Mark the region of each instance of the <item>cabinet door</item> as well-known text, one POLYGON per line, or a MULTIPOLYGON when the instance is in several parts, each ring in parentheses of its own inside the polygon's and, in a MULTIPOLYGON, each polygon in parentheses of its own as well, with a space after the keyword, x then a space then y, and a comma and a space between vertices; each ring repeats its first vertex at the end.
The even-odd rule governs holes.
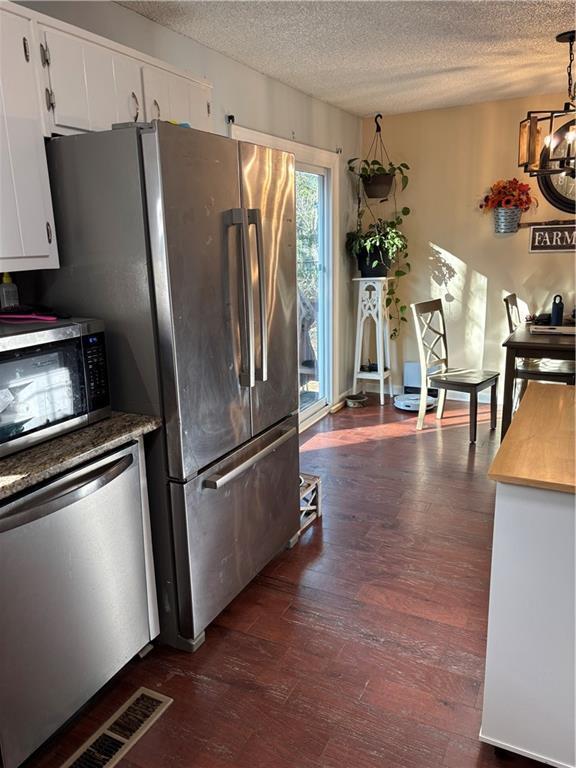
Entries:
POLYGON ((192 127, 202 130, 211 131, 210 107, 209 106, 211 91, 209 87, 186 78, 155 67, 145 66, 143 70, 144 94, 146 119, 150 121, 154 119, 170 120, 179 123, 187 123, 192 127))
POLYGON ((116 105, 116 120, 120 123, 145 120, 142 84, 142 68, 138 61, 127 56, 115 55, 114 60, 115 91, 116 105))
POLYGON ((182 77, 168 73, 167 77, 168 85, 170 110, 169 115, 169 120, 179 123, 188 123, 190 116, 190 94, 189 81, 182 77))
POLYGON ((89 129, 93 131, 102 130, 109 130, 117 120, 113 58, 111 51, 103 47, 89 44, 84 44, 84 62, 88 100, 89 118, 89 129))
POLYGON ((49 29, 45 29, 45 38, 51 60, 48 68, 50 85, 54 98, 53 115, 54 129, 97 130, 108 130, 117 121, 116 76, 114 54, 110 49, 83 40, 72 35, 49 29))
POLYGON ((212 131, 211 105, 211 87, 190 81, 189 82, 189 117, 188 121, 192 127, 201 130, 212 131))
POLYGON ((50 29, 45 29, 45 38, 50 54, 49 74, 51 87, 55 98, 55 104, 53 111, 55 127, 70 128, 85 130, 90 130, 90 114, 88 102, 88 93, 84 63, 84 45, 82 40, 71 35, 50 29))
POLYGON ((142 67, 144 95, 145 113, 146 120, 150 121, 155 119, 170 120, 170 106, 168 73, 158 68, 149 66, 142 67))
POLYGON ((49 182, 34 67, 36 51, 32 44, 31 24, 27 19, 5 11, 0 12, 0 271, 11 271, 58 267, 58 260, 49 182))

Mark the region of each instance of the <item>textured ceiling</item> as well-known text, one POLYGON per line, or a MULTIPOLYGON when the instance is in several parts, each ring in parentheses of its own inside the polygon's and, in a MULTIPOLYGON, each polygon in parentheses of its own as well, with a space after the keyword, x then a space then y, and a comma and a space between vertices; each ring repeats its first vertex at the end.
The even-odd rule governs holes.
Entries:
POLYGON ((554 42, 555 34, 574 28, 575 4, 561 0, 447 0, 374 0, 366 2, 319 2, 249 1, 155 2, 136 0, 121 4, 167 27, 315 97, 359 115, 408 112, 518 96, 565 90, 568 47, 554 42))

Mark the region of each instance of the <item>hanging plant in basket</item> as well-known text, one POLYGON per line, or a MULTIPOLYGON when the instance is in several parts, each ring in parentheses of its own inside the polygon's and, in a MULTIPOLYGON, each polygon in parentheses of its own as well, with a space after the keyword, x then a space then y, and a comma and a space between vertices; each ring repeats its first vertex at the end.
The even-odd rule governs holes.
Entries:
POLYGON ((392 323, 391 338, 397 338, 402 324, 407 321, 405 314, 408 308, 397 295, 398 281, 410 272, 407 237, 400 229, 404 217, 410 214, 408 206, 398 210, 396 196, 398 180, 402 191, 407 187, 409 166, 405 163, 397 165, 391 162, 382 140, 380 122, 382 115, 378 114, 375 118, 376 128, 375 135, 366 159, 351 158, 348 162, 348 168, 356 183, 357 208, 356 229, 346 234, 346 252, 356 260, 361 276, 368 278, 389 276, 393 278, 387 285, 386 304, 392 323), (386 200, 391 191, 394 203, 394 213, 390 220, 375 216, 368 200, 375 198, 382 202, 386 200), (379 157, 371 157, 374 151, 379 157))
POLYGON ((492 211, 494 218, 495 234, 517 233, 522 213, 537 205, 538 201, 531 195, 529 184, 521 183, 517 178, 496 181, 485 196, 479 206, 485 212, 492 211))
POLYGON ((379 113, 375 118, 376 127, 374 137, 365 159, 354 158, 348 159, 348 171, 355 176, 362 185, 364 194, 368 198, 383 201, 388 199, 394 181, 398 176, 403 191, 409 182, 406 172, 410 168, 406 163, 394 164, 391 160, 382 139, 380 120, 383 116, 379 113))

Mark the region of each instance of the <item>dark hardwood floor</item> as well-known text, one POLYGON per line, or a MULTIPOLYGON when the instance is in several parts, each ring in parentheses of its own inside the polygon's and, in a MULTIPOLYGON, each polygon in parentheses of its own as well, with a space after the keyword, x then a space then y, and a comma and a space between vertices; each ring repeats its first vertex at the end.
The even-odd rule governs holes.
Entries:
POLYGON ((538 766, 535 762, 512 755, 498 758, 491 747, 479 744, 494 488, 485 475, 498 442, 498 432, 489 432, 489 406, 480 407, 477 446, 469 448, 467 404, 449 404, 441 427, 429 416, 430 428, 417 434, 414 415, 401 414, 390 406, 340 411, 302 435, 302 470, 322 475, 324 522, 312 526, 293 550, 281 553, 209 628, 205 645, 193 656, 158 646, 145 659, 132 662, 69 727, 29 762, 29 768, 56 768, 141 684, 173 697, 175 702, 121 763, 122 768, 484 768, 538 766))

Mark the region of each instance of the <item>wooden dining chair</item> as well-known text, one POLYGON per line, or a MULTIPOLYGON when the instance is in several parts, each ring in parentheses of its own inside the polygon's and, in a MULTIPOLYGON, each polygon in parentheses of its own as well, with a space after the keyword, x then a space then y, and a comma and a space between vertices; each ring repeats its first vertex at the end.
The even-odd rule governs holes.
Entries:
MULTIPOLYGON (((525 392, 528 380, 535 380, 571 384, 575 384, 576 367, 574 361, 555 360, 546 358, 537 359, 525 358, 518 358, 516 365, 515 378, 521 381, 520 390, 518 400, 520 400, 525 392)), ((522 322, 518 305, 518 299, 516 293, 511 293, 503 299, 505 305, 510 334, 514 332, 522 322)))
POLYGON ((444 411, 446 392, 450 390, 468 393, 470 397, 470 443, 476 443, 477 427, 477 400, 479 392, 491 387, 491 430, 496 429, 498 372, 484 369, 457 369, 449 367, 446 325, 442 302, 438 299, 411 304, 416 329, 421 373, 421 390, 417 426, 418 431, 423 428, 427 401, 427 391, 429 387, 437 388, 439 392, 437 407, 436 418, 441 419, 444 411))

